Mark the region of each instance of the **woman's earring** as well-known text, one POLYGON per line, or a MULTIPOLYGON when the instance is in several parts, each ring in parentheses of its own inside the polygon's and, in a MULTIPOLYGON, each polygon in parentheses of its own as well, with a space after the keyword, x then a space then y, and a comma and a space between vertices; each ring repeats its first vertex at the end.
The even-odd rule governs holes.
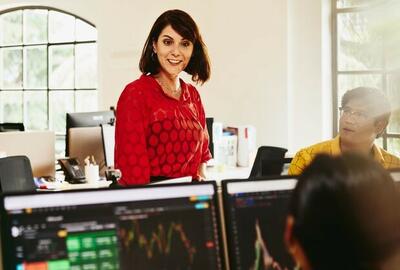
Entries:
POLYGON ((155 54, 154 49, 151 54, 151 57, 154 62, 155 60, 156 52, 155 54))

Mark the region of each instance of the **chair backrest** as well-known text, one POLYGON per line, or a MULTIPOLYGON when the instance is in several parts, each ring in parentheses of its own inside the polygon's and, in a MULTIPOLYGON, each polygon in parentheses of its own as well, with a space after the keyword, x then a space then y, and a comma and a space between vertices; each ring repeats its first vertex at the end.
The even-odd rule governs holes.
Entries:
POLYGON ((35 191, 36 187, 34 183, 31 165, 29 159, 25 156, 8 156, 10 157, 0 158, 0 182, 1 192, 3 193, 22 192, 35 191))
POLYGON ((4 132, 19 131, 23 131, 25 130, 24 125, 23 123, 0 123, 0 132, 4 132))
POLYGON ((283 166, 285 162, 285 154, 287 151, 287 149, 278 147, 268 146, 262 146, 258 148, 257 154, 249 177, 269 176, 276 175, 280 175, 283 170, 283 166))

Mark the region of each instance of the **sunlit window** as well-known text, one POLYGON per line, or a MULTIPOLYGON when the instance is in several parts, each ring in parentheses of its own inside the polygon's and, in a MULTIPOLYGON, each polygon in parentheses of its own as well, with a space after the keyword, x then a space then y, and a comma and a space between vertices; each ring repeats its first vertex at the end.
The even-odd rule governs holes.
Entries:
MULTIPOLYGON (((332 0, 334 20, 333 27, 333 61, 334 65, 333 88, 335 92, 334 108, 337 108, 342 96, 347 90, 360 86, 369 86, 378 88, 385 92, 391 101, 393 110, 390 124, 383 137, 377 142, 392 153, 400 156, 400 40, 400 1, 396 0, 332 0)), ((333 130, 337 130, 338 112, 336 112, 333 130)))
POLYGON ((70 14, 48 8, 27 8, 8 10, 0 12, 0 122, 23 122, 27 130, 53 130, 56 134, 56 151, 59 155, 63 154, 65 143, 65 116, 67 112, 84 111, 93 111, 97 110, 97 32, 96 28, 85 20, 70 14))

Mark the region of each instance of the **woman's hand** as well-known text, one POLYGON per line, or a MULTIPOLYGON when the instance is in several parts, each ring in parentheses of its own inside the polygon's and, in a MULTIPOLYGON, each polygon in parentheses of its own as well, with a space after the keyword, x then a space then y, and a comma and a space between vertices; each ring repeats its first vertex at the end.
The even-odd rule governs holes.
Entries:
POLYGON ((201 163, 198 170, 198 175, 199 177, 198 181, 205 181, 206 179, 206 163, 201 163))

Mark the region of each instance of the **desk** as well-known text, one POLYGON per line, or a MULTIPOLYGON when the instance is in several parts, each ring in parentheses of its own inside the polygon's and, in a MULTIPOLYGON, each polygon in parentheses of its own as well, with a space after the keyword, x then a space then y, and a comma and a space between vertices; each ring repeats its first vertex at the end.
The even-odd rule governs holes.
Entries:
POLYGON ((206 180, 213 180, 217 181, 218 186, 222 180, 229 179, 245 179, 249 177, 251 171, 251 167, 225 167, 219 168, 215 166, 213 167, 207 167, 206 172, 206 180))
POLYGON ((85 189, 104 188, 108 188, 112 181, 102 180, 101 180, 94 183, 93 183, 71 184, 65 181, 59 184, 55 184, 51 186, 53 188, 45 189, 37 189, 37 191, 61 191, 70 190, 85 189))
POLYGON ((83 189, 102 188, 104 188, 109 187, 109 186, 112 182, 113 181, 101 180, 94 183, 89 183, 75 184, 71 184, 67 182, 63 182, 62 186, 62 190, 68 190, 83 189))

